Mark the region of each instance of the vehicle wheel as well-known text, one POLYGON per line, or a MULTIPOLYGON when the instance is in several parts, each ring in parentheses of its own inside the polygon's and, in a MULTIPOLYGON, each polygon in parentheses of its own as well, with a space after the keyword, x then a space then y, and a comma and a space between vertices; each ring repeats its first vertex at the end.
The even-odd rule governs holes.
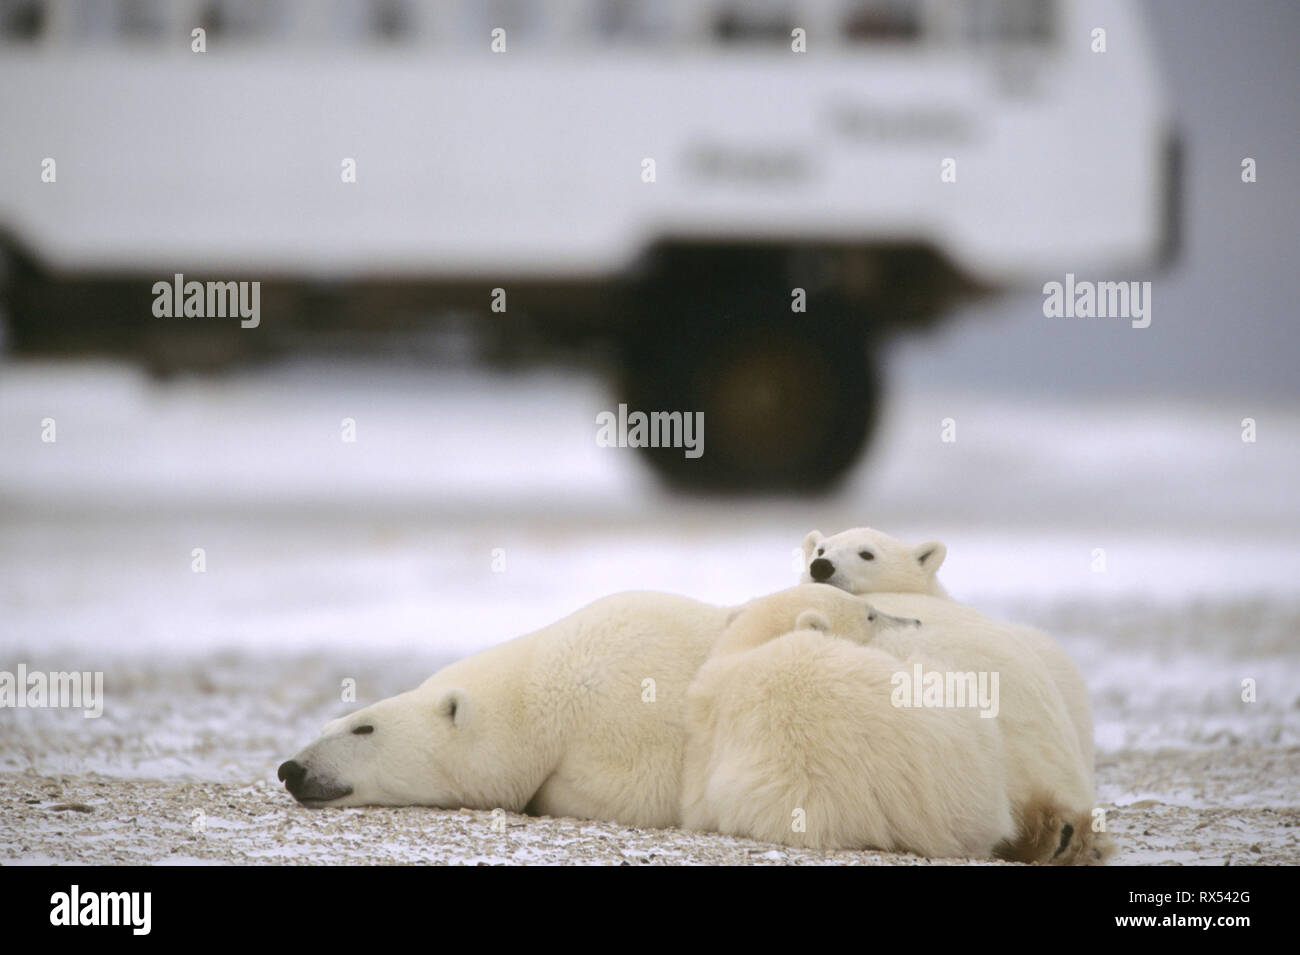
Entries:
POLYGON ((9 255, 3 245, 0 245, 0 360, 7 356, 12 348, 12 310, 13 288, 15 284, 14 270, 9 255))
POLYGON ((688 459, 682 448, 643 448, 653 468, 676 487, 727 490, 818 492, 825 489, 843 475, 865 446, 875 421, 879 394, 878 381, 862 319, 835 305, 811 305, 808 313, 780 313, 782 301, 776 294, 735 306, 693 309, 670 322, 645 321, 627 344, 625 397, 629 411, 703 412, 703 455, 688 459))

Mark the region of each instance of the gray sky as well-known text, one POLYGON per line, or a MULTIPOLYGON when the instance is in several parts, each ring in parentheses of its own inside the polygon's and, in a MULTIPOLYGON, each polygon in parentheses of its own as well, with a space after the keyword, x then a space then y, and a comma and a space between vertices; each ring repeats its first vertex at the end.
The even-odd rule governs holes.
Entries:
POLYGON ((935 333, 911 340, 894 355, 893 375, 919 383, 944 378, 958 385, 1008 391, 1170 395, 1215 394, 1288 398, 1300 397, 1300 328, 1295 317, 1300 278, 1296 253, 1300 203, 1300 4, 1290 0, 1244 0, 1238 3, 1178 0, 1148 0, 1142 3, 1176 118, 1186 140, 1183 255, 1171 271, 1153 276, 1152 326, 1138 331, 1123 323, 1053 322, 1041 316, 1042 296, 1036 292, 1006 297, 955 314, 935 333), (1258 182, 1242 184, 1239 163, 1247 155, 1258 161, 1258 182))

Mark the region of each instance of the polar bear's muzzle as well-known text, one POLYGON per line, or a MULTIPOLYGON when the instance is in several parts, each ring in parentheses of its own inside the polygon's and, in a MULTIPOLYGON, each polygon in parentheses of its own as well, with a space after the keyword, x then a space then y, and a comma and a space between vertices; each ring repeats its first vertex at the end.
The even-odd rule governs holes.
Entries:
POLYGON ((299 802, 309 807, 318 808, 334 800, 340 799, 352 793, 354 789, 336 778, 312 772, 307 766, 295 759, 290 759, 279 766, 277 774, 279 779, 283 781, 289 793, 299 802))
POLYGON ((835 572, 835 566, 833 562, 825 558, 820 557, 813 560, 809 566, 809 575, 814 582, 828 582, 835 572))

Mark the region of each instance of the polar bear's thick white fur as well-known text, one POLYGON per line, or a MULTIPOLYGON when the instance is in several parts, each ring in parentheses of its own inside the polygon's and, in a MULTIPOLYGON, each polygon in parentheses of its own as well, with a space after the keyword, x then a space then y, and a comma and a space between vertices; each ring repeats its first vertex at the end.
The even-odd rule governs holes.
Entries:
POLYGON ((1092 811, 1095 806, 1091 712, 1082 676, 1057 642, 1045 632, 997 621, 959 603, 925 594, 870 594, 869 603, 887 613, 912 615, 923 621, 915 631, 891 630, 879 632, 875 644, 896 654, 920 650, 947 659, 957 670, 999 672, 1001 701, 998 718, 1008 759, 1009 795, 1020 826, 1020 845, 1008 857, 1040 859, 1046 849, 1061 861, 1086 861, 1107 853, 1107 839, 1092 837, 1092 811))
POLYGON ((898 708, 891 703, 893 675, 918 663, 931 670, 944 664, 915 654, 902 661, 889 653, 828 634, 829 616, 807 609, 798 617, 801 628, 752 648, 727 648, 704 664, 688 692, 689 734, 683 782, 683 825, 800 847, 908 851, 931 857, 992 857, 999 846, 1014 839, 1015 829, 1002 772, 1001 736, 993 721, 982 719, 974 709, 898 708))
MULTIPOLYGON (((865 602, 832 587, 807 584, 733 610, 663 593, 627 593, 604 598, 549 626, 447 666, 413 690, 371 705, 327 725, 321 736, 281 766, 279 775, 296 799, 308 806, 405 805, 507 810, 608 820, 634 826, 665 827, 682 823, 683 764, 687 740, 686 691, 712 650, 726 641, 755 648, 790 631, 806 610, 818 610, 837 633, 904 659, 915 653, 961 669, 1003 669, 1001 715, 990 722, 1001 727, 1007 792, 1021 844, 1028 844, 1036 797, 1041 808, 1038 841, 1013 858, 1031 859, 1059 834, 1058 817, 1090 806, 1090 785, 1057 779, 1069 775, 1069 759, 1050 753, 1032 766, 1036 746, 1051 751, 1050 737, 1060 735, 1059 694, 1042 686, 1051 680, 1011 679, 1007 674, 1036 673, 1041 664, 1013 635, 996 652, 960 635, 981 632, 958 604, 922 595, 876 594, 870 603, 899 620, 866 621, 865 602), (957 615, 944 624, 940 606, 957 615)), ((998 637, 1006 630, 990 621, 985 625, 998 637)))
POLYGON ((826 583, 851 593, 860 595, 871 592, 911 592, 948 596, 935 576, 946 556, 946 545, 934 540, 912 546, 873 528, 864 527, 847 530, 825 538, 817 529, 810 532, 803 540, 804 571, 801 579, 803 583, 826 583))
POLYGON ((552 625, 447 666, 414 690, 379 702, 328 724, 319 738, 282 765, 279 774, 295 797, 308 806, 407 805, 506 810, 614 821, 633 826, 668 827, 679 823, 685 691, 725 624, 730 610, 667 594, 626 592, 598 600, 552 625))
MULTIPOLYGON (((864 527, 846 530, 826 538, 814 529, 802 542, 806 568, 801 581, 826 583, 852 594, 865 597, 878 592, 918 593, 942 597, 950 596, 934 577, 946 557, 946 546, 937 541, 928 541, 914 547, 876 529, 864 527), (813 572, 813 563, 824 560, 813 572)), ((1094 770, 1094 731, 1086 688, 1078 669, 1049 635, 1026 626, 1008 624, 1016 634, 1047 666, 1066 701, 1091 782, 1094 770)))
MULTIPOLYGON (((878 592, 915 593, 947 598, 948 594, 935 577, 946 556, 946 547, 938 541, 928 541, 914 547, 878 530, 864 527, 851 529, 826 537, 814 529, 803 540, 805 570, 802 578, 804 582, 823 582, 852 594, 872 598, 878 592)), ((1094 731, 1086 687, 1078 670, 1054 639, 1041 631, 1025 626, 1005 624, 1021 643, 1032 651, 1047 669, 1063 698, 1075 731, 1090 790, 1094 781, 1094 731)), ((877 603, 882 611, 889 609, 886 603, 877 603)))
MULTIPOLYGON (((1091 812, 1094 802, 1091 768, 1084 755, 1070 709, 1088 710, 1086 696, 1067 702, 1064 695, 1082 690, 1082 679, 1059 681, 1043 657, 1055 658, 1060 670, 1074 665, 1045 633, 1035 646, 1016 628, 993 620, 948 599, 921 594, 873 593, 866 601, 833 587, 816 584, 800 586, 753 601, 733 613, 700 677, 710 672, 716 661, 743 658, 781 637, 810 609, 825 615, 831 631, 840 637, 886 653, 901 661, 916 656, 936 661, 942 669, 963 673, 998 673, 999 695, 997 717, 983 721, 997 725, 1002 747, 1001 775, 1016 824, 1016 836, 998 848, 998 856, 1026 861, 1086 861, 1101 854, 1102 842, 1091 835, 1091 812), (919 619, 920 626, 879 626, 868 621, 869 607, 898 618, 919 619)), ((760 736, 729 741, 715 733, 708 706, 690 704, 692 742, 701 733, 714 749, 745 751, 764 742, 760 736)), ((727 777, 701 772, 697 750, 689 754, 684 807, 727 777)), ((772 791, 768 797, 774 806, 802 796, 794 767, 786 777, 790 792, 772 791)), ((746 797, 737 789, 727 796, 717 790, 708 798, 716 805, 746 797)), ((711 685, 699 688, 698 700, 725 699, 711 685)), ((852 812, 850 803, 840 802, 843 812, 852 812)))

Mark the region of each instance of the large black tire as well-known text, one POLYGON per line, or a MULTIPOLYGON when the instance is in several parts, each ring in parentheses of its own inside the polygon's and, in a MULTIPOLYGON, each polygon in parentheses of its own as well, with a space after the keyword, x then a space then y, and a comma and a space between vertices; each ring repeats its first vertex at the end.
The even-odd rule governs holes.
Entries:
POLYGON ((6 242, 0 240, 0 358, 15 353, 16 329, 15 315, 22 302, 22 290, 25 284, 28 271, 21 259, 11 250, 6 242))
POLYGON ((790 312, 788 294, 777 292, 749 295, 740 302, 668 307, 677 314, 642 320, 626 344, 624 396, 630 410, 704 412, 704 454, 689 459, 680 448, 644 448, 647 461, 667 481, 678 488, 735 491, 818 493, 839 480, 863 450, 874 426, 879 398, 879 384, 863 319, 834 303, 811 303, 806 313, 790 312))

